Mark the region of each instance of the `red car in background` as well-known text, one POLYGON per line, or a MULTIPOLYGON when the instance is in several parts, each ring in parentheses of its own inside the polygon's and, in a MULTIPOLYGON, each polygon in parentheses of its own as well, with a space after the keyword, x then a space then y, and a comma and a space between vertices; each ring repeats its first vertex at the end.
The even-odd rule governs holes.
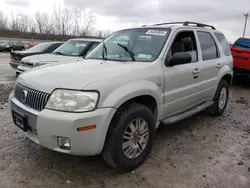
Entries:
POLYGON ((28 48, 34 47, 36 44, 33 43, 29 43, 28 46, 28 48))
POLYGON ((234 73, 235 76, 239 75, 246 76, 250 78, 250 39, 248 38, 242 38, 242 37, 235 41, 231 48, 231 52, 233 57, 234 73))

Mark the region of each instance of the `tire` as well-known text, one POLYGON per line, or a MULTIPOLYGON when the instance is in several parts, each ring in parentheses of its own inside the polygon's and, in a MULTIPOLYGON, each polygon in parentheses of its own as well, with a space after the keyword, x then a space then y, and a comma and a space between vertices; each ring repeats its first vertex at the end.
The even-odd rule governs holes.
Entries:
POLYGON ((227 82, 228 81, 222 80, 221 80, 219 84, 216 92, 214 98, 214 104, 210 107, 209 107, 207 111, 209 115, 214 116, 221 116, 225 110, 228 102, 229 94, 229 86, 227 82), (222 103, 220 107, 220 98, 222 90, 224 90, 226 97, 225 95, 223 106, 222 103))
MULTIPOLYGON (((156 123, 153 114, 150 109, 145 106, 141 104, 135 103, 128 103, 118 109, 111 122, 107 135, 103 151, 102 150, 102 155, 105 161, 111 166, 123 172, 128 172, 140 166, 146 159, 150 152, 152 148, 155 132, 156 123), (136 119, 141 122, 145 121, 148 126, 148 136, 143 137, 148 138, 146 144, 144 147, 140 144, 138 144, 140 140, 131 142, 132 143, 137 143, 137 145, 140 149, 139 145, 144 149, 138 156, 131 157, 126 156, 123 148, 126 138, 124 138, 125 131, 129 132, 129 128, 133 132, 130 128, 131 123, 136 119)), ((133 147, 126 147, 131 149, 133 147)), ((143 135, 147 135, 144 132, 143 135)), ((129 149, 125 150, 128 151, 129 149)))

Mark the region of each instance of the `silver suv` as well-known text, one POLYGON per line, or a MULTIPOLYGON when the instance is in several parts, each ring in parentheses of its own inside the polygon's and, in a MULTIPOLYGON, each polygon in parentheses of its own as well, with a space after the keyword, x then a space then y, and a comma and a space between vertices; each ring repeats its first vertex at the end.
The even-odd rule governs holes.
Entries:
POLYGON ((67 154, 89 156, 101 154, 106 162, 113 167, 122 171, 127 172, 138 167, 145 161, 151 150, 156 130, 160 124, 167 125, 175 123, 204 110, 215 116, 221 115, 227 106, 230 85, 233 77, 232 60, 228 43, 224 35, 212 26, 191 22, 179 22, 175 23, 165 23, 118 31, 112 34, 87 55, 85 61, 68 64, 45 65, 23 74, 17 79, 14 91, 10 94, 9 101, 10 112, 13 118, 14 124, 21 128, 29 139, 49 149, 67 154))

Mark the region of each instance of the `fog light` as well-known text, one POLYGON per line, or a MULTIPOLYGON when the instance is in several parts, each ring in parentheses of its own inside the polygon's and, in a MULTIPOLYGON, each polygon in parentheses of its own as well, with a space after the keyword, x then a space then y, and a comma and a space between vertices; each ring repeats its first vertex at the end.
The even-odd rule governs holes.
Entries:
POLYGON ((66 137, 59 137, 57 138, 58 146, 59 148, 67 150, 70 150, 70 139, 66 137))

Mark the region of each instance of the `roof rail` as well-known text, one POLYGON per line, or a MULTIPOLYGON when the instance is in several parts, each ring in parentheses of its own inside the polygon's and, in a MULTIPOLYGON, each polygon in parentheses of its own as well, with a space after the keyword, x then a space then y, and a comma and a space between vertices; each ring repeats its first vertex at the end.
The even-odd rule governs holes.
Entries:
MULTIPOLYGON (((156 26, 167 25, 176 24, 180 24, 184 26, 196 25, 198 27, 209 27, 213 29, 214 31, 215 29, 215 27, 214 26, 201 23, 186 21, 184 22, 174 22, 160 23, 154 24, 150 26, 156 26)), ((146 26, 148 25, 144 25, 142 27, 146 26)))

